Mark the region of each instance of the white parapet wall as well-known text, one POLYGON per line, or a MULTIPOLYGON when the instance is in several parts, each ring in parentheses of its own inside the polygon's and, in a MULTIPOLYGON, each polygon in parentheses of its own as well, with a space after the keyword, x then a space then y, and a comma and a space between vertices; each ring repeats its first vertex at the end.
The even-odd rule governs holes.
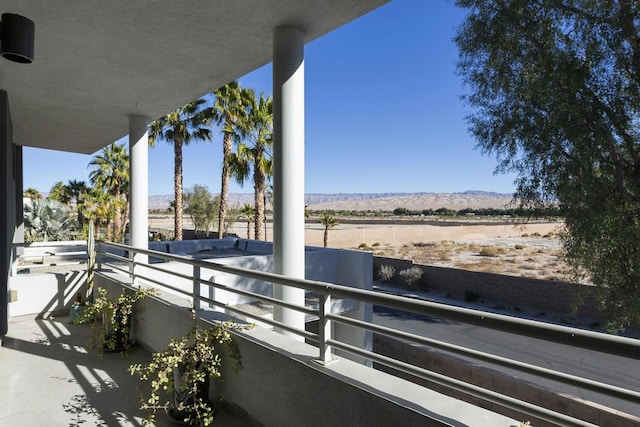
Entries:
POLYGON ((87 273, 82 270, 72 271, 53 273, 20 274, 9 278, 10 289, 14 298, 9 305, 9 315, 12 317, 26 315, 34 315, 43 316, 67 312, 72 304, 78 291, 85 297, 87 273))

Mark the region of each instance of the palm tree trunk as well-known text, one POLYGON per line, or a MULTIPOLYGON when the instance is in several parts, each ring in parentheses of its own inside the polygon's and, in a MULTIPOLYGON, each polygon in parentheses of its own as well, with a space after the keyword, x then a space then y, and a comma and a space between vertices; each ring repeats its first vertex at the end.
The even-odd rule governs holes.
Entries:
POLYGON ((324 236, 324 247, 327 247, 328 245, 329 226, 330 225, 325 225, 324 236))
POLYGON ((175 240, 182 240, 183 234, 183 223, 182 219, 183 209, 182 186, 182 165, 183 161, 182 148, 183 142, 179 139, 174 141, 174 193, 175 201, 174 224, 174 228, 175 240))
POLYGON ((228 194, 230 174, 229 166, 226 160, 231 152, 232 150, 232 134, 229 132, 225 132, 223 139, 223 160, 221 182, 220 205, 218 227, 218 238, 220 239, 224 237, 224 223, 228 206, 228 194))
POLYGON ((250 239, 250 229, 251 219, 249 216, 247 219, 247 239, 250 239))
POLYGON ((254 177, 255 189, 254 193, 255 209, 254 225, 255 231, 255 240, 263 240, 264 238, 263 222, 265 206, 264 207, 265 181, 266 183, 265 177, 259 167, 258 162, 254 163, 254 177))

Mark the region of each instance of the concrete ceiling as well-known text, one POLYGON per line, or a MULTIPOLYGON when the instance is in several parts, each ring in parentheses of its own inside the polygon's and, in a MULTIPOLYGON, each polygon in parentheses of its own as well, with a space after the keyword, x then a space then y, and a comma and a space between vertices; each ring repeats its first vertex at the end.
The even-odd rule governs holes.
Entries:
POLYGON ((0 58, 0 90, 7 91, 12 116, 14 144, 90 154, 128 134, 128 115, 141 114, 152 120, 272 61, 272 30, 279 25, 293 25, 303 29, 307 43, 387 2, 388 0, 176 0, 63 0, 2 0, 0 13, 13 13, 25 16, 35 22, 35 56, 33 64, 16 64, 0 58))

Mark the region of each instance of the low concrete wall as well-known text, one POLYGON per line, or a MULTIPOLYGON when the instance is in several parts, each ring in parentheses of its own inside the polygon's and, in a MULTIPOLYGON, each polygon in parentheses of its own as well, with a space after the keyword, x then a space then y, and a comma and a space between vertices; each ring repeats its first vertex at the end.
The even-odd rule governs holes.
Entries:
MULTIPOLYGON (((449 397, 412 383, 351 361, 339 358, 332 364, 325 366, 316 363, 317 348, 261 328, 234 333, 242 358, 243 368, 238 374, 234 373, 227 357, 223 354, 222 380, 212 385, 210 396, 215 399, 219 393, 228 404, 237 405, 265 426, 285 427, 343 425, 368 427, 373 425, 440 426, 507 427, 517 425, 516 421, 470 404, 449 397)), ((152 351, 162 351, 171 338, 181 336, 187 332, 191 324, 190 313, 184 302, 171 295, 163 295, 162 299, 150 297, 136 304, 142 311, 134 320, 135 340, 152 351)), ((97 285, 110 289, 117 294, 121 288, 116 279, 101 275, 96 275, 97 285)), ((204 317, 212 316, 220 318, 223 314, 206 311, 201 313, 204 317)))
MULTIPOLYGON (((593 286, 578 285, 565 282, 543 280, 496 274, 469 271, 460 269, 414 264, 423 270, 423 276, 419 284, 425 286, 429 289, 443 291, 458 299, 463 299, 465 292, 472 291, 484 299, 493 300, 512 306, 529 307, 564 313, 571 313, 596 319, 600 319, 601 315, 597 307, 596 293, 597 289, 593 286)), ((396 276, 391 280, 397 283, 401 283, 397 275, 399 271, 415 266, 412 261, 385 257, 373 257, 373 273, 376 277, 381 265, 392 265, 396 270, 396 276)))
POLYGON ((86 283, 87 275, 86 271, 79 270, 60 273, 22 274, 13 276, 9 278, 10 289, 17 293, 17 300, 9 304, 9 316, 34 315, 45 316, 49 314, 67 313, 74 300, 76 293, 80 291, 84 298, 86 291, 86 283))

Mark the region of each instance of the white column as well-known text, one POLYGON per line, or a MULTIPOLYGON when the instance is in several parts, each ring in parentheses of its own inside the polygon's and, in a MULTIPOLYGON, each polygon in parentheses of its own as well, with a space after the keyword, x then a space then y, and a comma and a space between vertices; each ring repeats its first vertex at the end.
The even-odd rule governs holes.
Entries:
MULTIPOLYGON (((273 228, 274 272, 296 278, 305 278, 304 204, 304 34, 299 28, 285 26, 275 28, 273 42, 273 103, 274 137, 273 165, 274 169, 274 219, 273 228)), ((304 313, 278 307, 274 307, 274 319, 287 325, 304 330, 304 313)), ((296 305, 305 306, 305 292, 300 289, 274 285, 274 297, 296 305)), ((284 331, 280 331, 288 335, 295 336, 284 331)))
MULTIPOLYGON (((147 120, 144 116, 132 115, 129 118, 129 152, 130 192, 129 196, 130 204, 129 232, 130 238, 130 245, 136 248, 144 249, 148 249, 148 141, 147 120)), ((134 261, 146 264, 148 256, 138 255, 134 261)))

